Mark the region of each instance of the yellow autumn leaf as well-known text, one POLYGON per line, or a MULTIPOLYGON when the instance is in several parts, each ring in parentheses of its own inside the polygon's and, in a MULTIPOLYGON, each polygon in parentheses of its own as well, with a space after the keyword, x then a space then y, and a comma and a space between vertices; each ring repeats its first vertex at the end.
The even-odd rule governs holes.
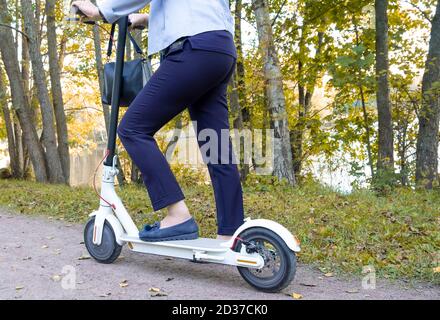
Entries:
POLYGON ((303 297, 304 296, 298 293, 292 293, 291 295, 293 299, 298 300, 302 299, 303 297))
POLYGON ((61 280, 61 276, 59 275, 53 275, 51 278, 53 281, 58 282, 61 280))
POLYGON ((433 272, 436 273, 440 273, 440 266, 433 268, 433 272))

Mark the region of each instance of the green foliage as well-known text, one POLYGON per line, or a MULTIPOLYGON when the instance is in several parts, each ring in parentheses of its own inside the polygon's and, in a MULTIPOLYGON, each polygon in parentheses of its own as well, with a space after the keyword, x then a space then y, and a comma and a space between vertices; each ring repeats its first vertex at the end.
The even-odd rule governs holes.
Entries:
POLYGON ((394 188, 398 185, 398 176, 393 170, 385 169, 379 169, 371 180, 371 188, 375 191, 376 191, 378 195, 389 195, 393 189, 394 188))

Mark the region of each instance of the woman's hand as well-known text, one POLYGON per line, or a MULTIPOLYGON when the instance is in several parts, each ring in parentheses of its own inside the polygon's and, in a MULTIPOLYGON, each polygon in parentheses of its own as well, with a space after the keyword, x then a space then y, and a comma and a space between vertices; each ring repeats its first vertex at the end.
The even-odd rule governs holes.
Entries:
POLYGON ((83 13, 87 16, 87 20, 101 20, 102 18, 99 11, 98 7, 94 5, 94 4, 87 0, 88 1, 73 1, 71 5, 76 7, 83 13))
POLYGON ((135 13, 129 15, 129 20, 131 24, 130 29, 131 30, 137 28, 146 28, 148 25, 148 21, 149 17, 148 14, 141 14, 135 13))

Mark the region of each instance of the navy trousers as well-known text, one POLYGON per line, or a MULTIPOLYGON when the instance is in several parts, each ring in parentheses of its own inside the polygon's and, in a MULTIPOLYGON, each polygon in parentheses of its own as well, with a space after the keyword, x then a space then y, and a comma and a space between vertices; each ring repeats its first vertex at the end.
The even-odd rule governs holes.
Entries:
MULTIPOLYGON (((184 109, 188 108, 191 119, 196 125, 197 138, 204 129, 215 132, 218 138, 218 150, 209 150, 204 160, 207 164, 215 196, 217 213, 218 235, 232 235, 243 222, 244 217, 243 208, 242 189, 229 135, 229 126, 227 96, 227 87, 235 67, 235 58, 230 55, 212 51, 192 49, 190 42, 186 41, 181 50, 170 54, 163 60, 159 68, 128 109, 119 125, 118 134, 124 146, 132 159, 141 172, 144 183, 147 188, 154 210, 159 210, 184 199, 184 195, 164 156, 154 138, 155 133, 184 109), (222 146, 221 137, 226 131, 228 142, 222 146)), ((201 149, 211 139, 198 139, 201 149)))

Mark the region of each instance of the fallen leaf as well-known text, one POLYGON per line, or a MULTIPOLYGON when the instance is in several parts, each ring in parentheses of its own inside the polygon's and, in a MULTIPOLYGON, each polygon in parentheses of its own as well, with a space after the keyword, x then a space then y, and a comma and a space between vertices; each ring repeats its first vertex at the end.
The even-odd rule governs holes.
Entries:
POLYGON ((344 292, 348 293, 353 294, 355 293, 359 293, 359 290, 355 288, 353 289, 349 289, 344 292))
POLYGON ((167 282, 174 280, 174 278, 167 278, 166 281, 167 282))
POLYGON ((108 297, 112 294, 110 292, 108 293, 100 294, 99 297, 108 297))
POLYGON ((315 283, 310 283, 303 282, 299 283, 300 285, 308 287, 315 287, 318 285, 315 283))
POLYGON ((59 282, 61 280, 61 276, 59 275, 55 275, 51 277, 52 280, 56 282, 59 282))
POLYGON ((433 272, 436 273, 440 273, 440 266, 433 268, 433 272))
POLYGON ((150 296, 153 297, 157 297, 168 296, 168 294, 164 292, 153 292, 155 293, 151 293, 150 296))
POLYGON ((40 248, 45 249, 49 247, 46 245, 44 245, 40 248))
POLYGON ((298 293, 292 293, 291 296, 293 299, 298 300, 302 299, 303 297, 304 296, 298 293))
POLYGON ((122 289, 123 288, 128 286, 128 281, 127 280, 123 280, 123 281, 119 283, 119 285, 122 289))
POLYGON ((15 289, 15 290, 19 291, 17 290, 20 290, 24 289, 24 286, 16 286, 15 289))
POLYGON ((86 260, 91 259, 91 256, 87 255, 83 255, 79 257, 78 260, 86 260))
POLYGON ((325 273, 324 276, 327 277, 332 277, 335 275, 331 272, 327 272, 329 273, 325 273))
POLYGON ((48 240, 52 240, 55 238, 52 236, 47 236, 46 239, 48 240))
POLYGON ((29 256, 26 257, 25 257, 21 260, 30 260, 33 258, 29 256))
POLYGON ((161 290, 160 288, 152 287, 150 288, 149 289, 150 295, 151 297, 155 297, 168 296, 168 294, 162 291, 161 290))

